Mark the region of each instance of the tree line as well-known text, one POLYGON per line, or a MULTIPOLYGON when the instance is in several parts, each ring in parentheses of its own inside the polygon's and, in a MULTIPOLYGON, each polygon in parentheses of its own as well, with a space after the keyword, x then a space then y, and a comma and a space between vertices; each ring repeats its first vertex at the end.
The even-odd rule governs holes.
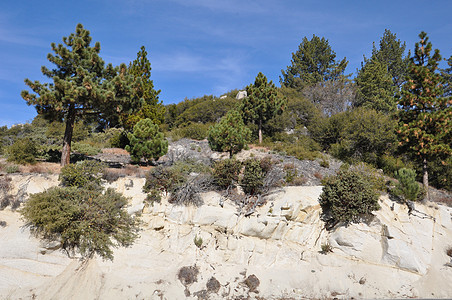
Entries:
POLYGON ((421 32, 412 54, 393 32, 386 29, 378 44, 374 43, 371 56, 364 58, 355 78, 345 72, 348 62, 346 58, 338 59, 327 39, 313 35, 311 39, 304 37, 286 69, 281 71, 280 89, 260 72, 254 82, 246 87, 247 97, 240 100, 235 99, 236 90, 223 97, 206 96, 165 106, 159 98, 160 90, 156 90, 151 79, 151 66, 144 46, 138 53, 135 61, 117 66, 106 65, 100 56, 100 43, 92 45, 89 31, 79 24, 75 32, 64 38, 62 44, 51 43, 52 52, 47 57, 54 66, 53 70, 42 66, 42 73, 50 79, 50 84, 26 79, 25 83, 33 92, 23 91, 22 96, 28 104, 35 106, 39 116, 64 124, 61 165, 69 164, 74 129, 78 123, 95 124, 96 130, 121 127, 123 144, 138 159, 156 159, 166 151, 163 133, 196 134, 200 138, 207 138, 213 150, 228 151, 232 155, 254 140, 305 158, 315 151, 326 151, 346 161, 363 161, 392 172, 403 166, 409 165, 421 171, 424 185, 428 187, 430 174, 436 186, 450 189, 451 174, 452 56, 447 60, 448 68, 438 68, 442 58, 438 50, 434 49, 425 32, 421 32))

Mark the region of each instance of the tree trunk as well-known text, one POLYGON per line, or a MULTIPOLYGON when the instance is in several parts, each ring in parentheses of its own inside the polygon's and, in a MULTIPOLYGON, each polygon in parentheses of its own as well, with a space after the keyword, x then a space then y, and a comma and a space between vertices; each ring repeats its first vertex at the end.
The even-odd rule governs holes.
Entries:
POLYGON ((262 121, 260 118, 259 123, 258 132, 259 140, 259 144, 262 144, 262 121))
POLYGON ((424 202, 426 200, 430 200, 429 194, 429 190, 428 173, 427 164, 427 160, 424 156, 423 161, 423 185, 425 192, 424 202))
POLYGON ((61 166, 64 166, 70 164, 71 143, 73 132, 75 121, 76 112, 73 104, 72 103, 69 107, 68 113, 66 119, 66 124, 64 136, 63 141, 63 145, 61 159, 61 166))

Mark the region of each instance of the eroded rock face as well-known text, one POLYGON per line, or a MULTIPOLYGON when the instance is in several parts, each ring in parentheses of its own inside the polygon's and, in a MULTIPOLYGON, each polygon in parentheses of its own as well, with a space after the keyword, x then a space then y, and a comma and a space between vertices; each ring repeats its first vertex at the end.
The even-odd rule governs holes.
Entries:
MULTIPOLYGON (((98 259, 82 268, 77 268, 78 263, 68 258, 58 250, 58 244, 43 244, 21 228, 23 224, 18 214, 9 210, 0 211, 0 220, 6 220, 8 225, 0 228, 0 278, 13 278, 0 282, 0 295, 11 295, 11 298, 30 297, 33 293, 42 298, 69 298, 78 295, 93 295, 100 299, 127 299, 132 298, 161 299, 229 299, 260 296, 265 299, 287 297, 298 298, 352 298, 452 297, 452 268, 445 266, 451 259, 444 253, 452 237, 451 208, 433 204, 429 206, 417 205, 418 214, 409 215, 406 207, 393 202, 386 197, 380 199, 381 208, 369 222, 338 227, 329 232, 325 230, 318 199, 323 187, 286 187, 266 198, 266 202, 249 216, 239 214, 236 206, 216 192, 203 193, 204 206, 196 207, 173 206, 163 197, 162 202, 149 207, 143 204, 145 196, 141 191, 144 182, 142 178, 125 177, 108 185, 130 198, 129 212, 142 212, 143 228, 140 239, 130 248, 120 248, 115 251, 115 260, 109 263, 98 259), (194 266, 198 269, 197 280, 186 286, 177 279, 179 270, 185 266, 194 266), (320 253, 321 245, 329 242, 334 252, 325 255, 320 253), (252 274, 253 283, 259 282, 254 289, 245 284, 252 274), (17 280, 23 272, 27 272, 25 285, 17 280), (196 245, 194 239, 203 240, 196 245)), ((20 185, 29 180, 24 177, 13 181, 20 185)), ((52 185, 44 180, 42 187, 52 185)))

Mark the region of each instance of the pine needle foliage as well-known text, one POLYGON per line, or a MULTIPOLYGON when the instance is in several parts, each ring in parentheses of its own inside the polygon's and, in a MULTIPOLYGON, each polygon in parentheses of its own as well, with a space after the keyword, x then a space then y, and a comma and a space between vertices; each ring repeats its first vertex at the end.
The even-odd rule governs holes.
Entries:
POLYGON ((159 131, 158 125, 154 123, 151 119, 143 119, 138 122, 133 128, 133 132, 128 134, 129 143, 130 144, 126 146, 125 150, 129 152, 133 161, 136 162, 140 162, 142 158, 147 162, 153 160, 158 160, 162 156, 166 154, 168 150, 168 142, 165 138, 162 132, 159 131))
POLYGON ((215 151, 229 152, 231 158, 233 154, 237 153, 245 147, 249 141, 251 136, 251 132, 249 128, 246 127, 240 114, 240 113, 234 110, 230 112, 220 120, 220 122, 209 128, 208 135, 208 140, 210 148, 215 151))

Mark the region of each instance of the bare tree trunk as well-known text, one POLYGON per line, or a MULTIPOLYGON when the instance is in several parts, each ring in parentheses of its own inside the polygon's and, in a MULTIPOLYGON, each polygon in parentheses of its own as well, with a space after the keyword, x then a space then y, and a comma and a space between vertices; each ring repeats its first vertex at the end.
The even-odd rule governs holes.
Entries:
POLYGON ((262 121, 260 118, 259 123, 258 132, 259 140, 259 144, 262 144, 262 121))
POLYGON ((61 160, 61 166, 69 165, 70 161, 71 145, 72 136, 75 122, 75 117, 76 113, 75 108, 73 104, 72 103, 69 107, 68 113, 66 119, 66 124, 64 136, 63 140, 63 144, 61 160))
POLYGON ((426 194, 425 195, 424 201, 426 200, 430 200, 429 193, 429 188, 428 175, 427 160, 424 156, 423 161, 423 186, 426 194))

